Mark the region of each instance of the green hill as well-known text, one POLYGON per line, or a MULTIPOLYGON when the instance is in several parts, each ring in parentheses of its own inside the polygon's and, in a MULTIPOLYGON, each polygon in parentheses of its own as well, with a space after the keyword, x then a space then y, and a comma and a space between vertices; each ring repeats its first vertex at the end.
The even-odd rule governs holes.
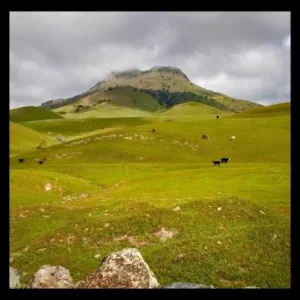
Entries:
POLYGON ((26 122, 22 123, 24 126, 42 133, 52 132, 52 134, 62 135, 68 137, 79 135, 91 132, 98 130, 103 130, 104 134, 107 129, 124 128, 143 125, 150 123, 152 121, 144 118, 92 118, 90 119, 74 119, 52 120, 46 120, 26 122))
POLYGON ((63 114, 65 118, 86 118, 129 117, 139 116, 140 117, 149 116, 153 112, 164 108, 158 102, 157 100, 146 93, 131 87, 121 87, 112 90, 100 91, 78 100, 75 103, 54 109, 53 111, 63 114))
POLYGON ((253 109, 251 109, 247 111, 239 113, 231 117, 240 118, 250 118, 269 117, 273 117, 277 116, 290 115, 290 102, 284 102, 286 103, 282 103, 271 105, 264 107, 253 109))
POLYGON ((168 116, 176 116, 195 115, 220 115, 225 113, 226 114, 227 112, 205 104, 194 102, 186 102, 188 103, 178 104, 172 107, 166 111, 161 113, 161 115, 168 116))
POLYGON ((18 155, 29 152, 35 151, 37 146, 41 142, 41 138, 47 141, 48 145, 52 145, 57 144, 57 141, 46 134, 45 133, 41 133, 26 127, 20 124, 16 123, 10 122, 10 156, 18 155))
POLYGON ((22 107, 10 110, 10 121, 13 122, 22 122, 38 120, 51 119, 62 119, 64 118, 60 115, 46 108, 42 107, 26 106, 27 107, 22 107))

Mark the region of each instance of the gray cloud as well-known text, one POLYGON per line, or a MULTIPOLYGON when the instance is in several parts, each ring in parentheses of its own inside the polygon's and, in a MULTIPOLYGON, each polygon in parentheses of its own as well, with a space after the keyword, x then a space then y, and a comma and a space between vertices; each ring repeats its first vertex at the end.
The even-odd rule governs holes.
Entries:
POLYGON ((85 91, 102 79, 111 71, 134 67, 144 70, 156 65, 177 66, 195 83, 206 88, 235 97, 268 104, 290 100, 290 12, 284 12, 77 12, 10 12, 10 106, 14 107, 39 104, 50 99, 70 97, 85 91))

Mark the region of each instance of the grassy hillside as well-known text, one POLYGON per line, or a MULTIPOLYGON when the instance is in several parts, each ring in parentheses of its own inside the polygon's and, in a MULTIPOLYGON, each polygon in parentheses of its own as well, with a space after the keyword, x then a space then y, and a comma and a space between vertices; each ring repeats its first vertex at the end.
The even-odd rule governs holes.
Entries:
POLYGON ((146 93, 131 87, 121 87, 113 90, 101 91, 80 99, 72 104, 54 109, 53 111, 63 114, 65 118, 97 118, 120 117, 128 117, 137 116, 142 117, 152 115, 150 113, 164 108, 158 102, 158 101, 146 93), (77 107, 80 105, 84 107, 77 107))
POLYGON ((52 138, 47 135, 48 134, 38 132, 34 130, 28 128, 17 123, 10 122, 10 156, 13 156, 22 154, 27 152, 31 152, 35 150, 37 146, 41 141, 41 139, 43 139, 47 141, 49 145, 53 145, 58 143, 52 138))
POLYGON ((166 111, 162 113, 161 114, 161 115, 168 116, 175 116, 196 115, 216 115, 227 114, 227 112, 205 104, 194 102, 186 102, 188 103, 179 104, 172 107, 166 111))
MULTIPOLYGON (((103 257, 113 251, 118 251, 126 247, 137 247, 162 285, 174 282, 195 282, 223 288, 253 286, 265 288, 290 288, 290 115, 264 118, 202 118, 202 114, 198 116, 183 115, 162 117, 74 120, 68 119, 27 122, 23 124, 42 133, 49 131, 61 133, 74 139, 47 149, 44 153, 49 160, 41 166, 35 160, 40 154, 36 151, 25 154, 25 164, 18 164, 18 156, 10 158, 10 265, 23 273, 23 281, 29 282, 33 274, 44 264, 60 265, 69 269, 75 283, 97 268, 103 257), (162 241, 155 235, 161 228, 175 232, 172 238, 162 241), (231 157, 230 162, 219 167, 211 164, 222 157, 231 157), (210 140, 200 140, 202 134, 209 135, 210 140), (48 182, 53 187, 49 192, 44 189, 48 182), (237 136, 235 142, 228 139, 233 135, 237 136), (158 132, 152 133, 151 128, 156 128, 158 132), (172 211, 179 205, 180 211, 172 211), (99 253, 99 259, 94 258, 99 253)), ((190 110, 193 105, 178 105, 181 111, 190 110)), ((210 110, 201 104, 195 105, 198 109, 203 108, 207 114, 210 110)))
MULTIPOLYGON (((84 139, 74 142, 56 146, 52 148, 53 156, 67 153, 68 149, 77 149, 81 154, 76 161, 87 162, 145 162, 157 163, 188 162, 192 163, 201 162, 211 164, 211 161, 223 157, 231 157, 237 162, 262 162, 269 161, 276 162, 284 160, 289 162, 289 154, 290 136, 284 133, 289 129, 288 116, 278 118, 263 118, 247 120, 240 118, 200 119, 187 122, 181 121, 161 122, 155 122, 155 118, 147 120, 137 118, 130 120, 130 118, 106 119, 104 123, 102 119, 75 121, 77 120, 60 120, 42 123, 30 122, 25 125, 43 132, 50 131, 68 136, 72 134, 76 135, 99 129, 103 126, 107 128, 116 127, 116 131, 112 130, 109 134, 105 132, 88 139, 84 139), (200 139, 202 134, 206 134, 210 137, 209 141, 200 139), (229 141, 232 135, 236 135, 236 141, 229 141), (151 128, 156 128, 158 132, 152 133, 151 128), (253 130, 254 126, 258 130, 253 130)), ((60 162, 53 157, 53 162, 60 162)))
POLYGON ((233 117, 240 118, 255 118, 262 117, 260 118, 280 116, 289 115, 290 115, 291 111, 290 110, 290 102, 284 102, 286 103, 281 103, 264 107, 253 109, 248 110, 248 111, 237 114, 233 117))
POLYGON ((152 122, 151 120, 143 118, 104 118, 100 119, 90 119, 76 120, 72 119, 56 120, 49 120, 39 121, 25 122, 21 124, 42 133, 52 132, 52 134, 61 134, 67 137, 91 132, 97 130, 101 130, 105 133, 107 129, 119 128, 137 126, 147 124, 152 122))
POLYGON ((152 114, 146 111, 124 107, 116 105, 112 105, 108 103, 104 103, 94 107, 86 108, 76 113, 74 111, 74 107, 67 107, 57 108, 58 112, 62 111, 67 113, 63 116, 68 119, 80 119, 103 118, 113 118, 136 117, 144 117, 149 116, 152 114))
POLYGON ((23 107, 10 110, 10 121, 13 122, 22 122, 38 120, 51 119, 62 119, 64 118, 60 115, 50 110, 43 107, 25 106, 27 107, 23 107))

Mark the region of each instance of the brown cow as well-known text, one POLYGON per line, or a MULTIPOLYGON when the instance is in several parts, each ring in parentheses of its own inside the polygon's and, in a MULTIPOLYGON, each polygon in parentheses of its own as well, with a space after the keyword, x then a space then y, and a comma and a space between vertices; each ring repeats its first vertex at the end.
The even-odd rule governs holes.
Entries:
POLYGON ((209 140, 209 137, 208 136, 203 134, 201 137, 201 139, 205 139, 209 140))

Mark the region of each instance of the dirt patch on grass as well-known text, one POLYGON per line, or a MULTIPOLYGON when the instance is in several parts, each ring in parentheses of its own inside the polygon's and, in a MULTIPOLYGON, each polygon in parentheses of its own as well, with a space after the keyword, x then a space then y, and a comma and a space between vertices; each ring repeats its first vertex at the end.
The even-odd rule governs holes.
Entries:
POLYGON ((120 237, 113 239, 118 242, 122 240, 128 240, 128 241, 133 247, 138 248, 142 247, 146 245, 146 242, 139 242, 137 239, 137 238, 138 237, 125 235, 120 237))
POLYGON ((67 196, 63 197, 63 201, 69 201, 83 199, 88 197, 89 195, 89 193, 85 192, 81 192, 83 193, 77 193, 71 194, 67 196))
POLYGON ((171 238, 178 233, 177 232, 175 229, 167 230, 166 229, 162 227, 162 228, 158 230, 158 231, 153 234, 158 237, 159 237, 161 241, 166 241, 166 240, 171 238))
POLYGON ((275 211, 281 214, 286 216, 290 216, 290 207, 286 206, 279 206, 275 208, 275 211))

